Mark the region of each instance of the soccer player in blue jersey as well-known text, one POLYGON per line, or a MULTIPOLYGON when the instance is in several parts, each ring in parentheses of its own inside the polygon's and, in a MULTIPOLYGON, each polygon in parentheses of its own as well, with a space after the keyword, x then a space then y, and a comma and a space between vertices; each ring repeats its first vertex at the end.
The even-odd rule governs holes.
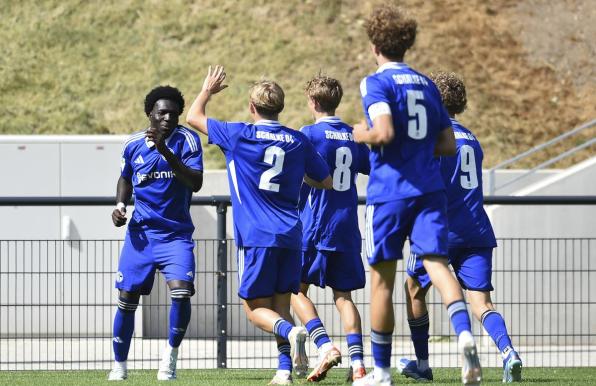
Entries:
POLYGON ((131 136, 124 145, 121 162, 121 175, 117 184, 117 206, 112 213, 113 224, 118 227, 125 225, 127 221, 126 205, 135 193, 135 208, 132 214, 119 262, 116 285, 119 290, 118 306, 114 320, 113 343, 115 362, 108 380, 122 380, 127 378, 127 359, 134 328, 134 317, 141 295, 148 295, 152 289, 156 268, 164 275, 171 293, 172 304, 170 314, 169 339, 157 375, 158 380, 175 380, 178 349, 185 334, 191 315, 190 299, 194 292, 194 279, 195 265, 192 236, 194 229, 189 210, 192 193, 201 189, 203 178, 202 148, 198 135, 177 123, 184 108, 184 99, 179 90, 169 86, 160 86, 152 90, 145 98, 145 112, 149 119, 149 128, 131 136))
POLYGON ((343 90, 338 80, 320 75, 308 81, 305 91, 308 98, 308 105, 316 124, 303 127, 301 131, 313 144, 316 150, 325 160, 333 176, 333 189, 325 190, 308 187, 303 191, 305 204, 301 214, 303 224, 301 289, 299 295, 292 295, 292 308, 305 325, 319 352, 318 364, 308 376, 307 381, 318 381, 324 378, 329 369, 341 362, 341 353, 331 342, 313 304, 307 295, 310 283, 323 288, 328 285, 333 289, 334 300, 344 326, 351 360, 349 380, 361 379, 366 373, 363 362, 362 336, 360 315, 351 298, 351 291, 365 287, 365 275, 361 255, 361 237, 358 226, 357 210, 358 200, 355 182, 358 173, 369 174, 368 146, 354 143, 351 127, 334 115, 343 95, 343 90))
POLYGON ((255 84, 250 91, 249 111, 255 123, 225 122, 206 117, 205 109, 209 98, 226 87, 223 83, 226 76, 222 66, 209 69, 201 91, 188 112, 187 119, 190 125, 208 136, 209 143, 218 145, 225 155, 231 193, 238 264, 239 287, 238 294, 242 299, 249 320, 257 327, 276 336, 279 350, 280 366, 270 384, 292 384, 291 374, 292 366, 298 376, 306 375, 308 360, 305 350, 306 330, 302 327, 293 327, 290 311, 291 294, 299 292, 302 228, 298 208, 300 190, 303 180, 316 188, 331 189, 332 182, 327 165, 304 134, 286 127, 277 120, 284 106, 284 92, 276 82, 262 81, 255 84))
MULTIPOLYGON (((473 314, 482 324, 494 341, 502 355, 504 371, 503 382, 521 382, 522 363, 511 342, 503 317, 496 311, 491 299, 492 249, 497 246, 494 233, 488 217, 483 207, 482 174, 483 151, 476 137, 455 119, 455 115, 463 112, 467 103, 465 86, 462 80, 454 73, 441 72, 430 76, 440 91, 443 102, 450 116, 456 139, 457 153, 454 157, 441 157, 440 162, 441 174, 447 186, 449 234, 448 240, 449 260, 462 287, 467 290, 467 295, 473 314)), ((426 294, 432 285, 421 261, 411 254, 407 267, 408 276, 406 289, 411 335, 415 350, 417 361, 401 360, 400 365, 402 374, 415 379, 426 380, 432 379, 432 372, 428 364, 428 337, 429 327, 426 294)))
POLYGON ((365 26, 374 56, 379 67, 376 73, 363 79, 360 85, 364 110, 367 122, 355 126, 353 132, 355 141, 372 145, 370 156, 371 169, 367 192, 366 237, 368 261, 371 267, 371 340, 375 367, 373 372, 353 385, 391 385, 391 348, 394 319, 392 298, 397 260, 401 259, 405 239, 409 238, 410 250, 421 259, 434 285, 438 288, 458 338, 458 345, 463 357, 462 380, 464 384, 480 383, 481 371, 466 305, 459 284, 447 266, 447 227, 445 187, 442 180, 436 155, 450 155, 455 153, 455 140, 449 117, 442 104, 440 95, 432 80, 403 63, 404 54, 414 43, 417 25, 415 21, 405 16, 396 7, 385 5, 376 8, 366 21, 365 26))

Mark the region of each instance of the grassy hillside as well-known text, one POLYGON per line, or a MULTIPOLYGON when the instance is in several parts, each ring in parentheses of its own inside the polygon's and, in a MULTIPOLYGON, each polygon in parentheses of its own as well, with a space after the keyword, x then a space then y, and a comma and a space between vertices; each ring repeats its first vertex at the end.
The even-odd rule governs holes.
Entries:
MULTIPOLYGON (((157 84, 172 84, 182 89, 189 106, 200 87, 208 64, 220 63, 226 65, 230 87, 212 101, 208 114, 226 120, 247 120, 247 89, 252 81, 265 77, 277 80, 287 92, 286 108, 280 120, 296 128, 310 122, 302 89, 306 80, 320 71, 341 79, 346 95, 338 113, 349 123, 361 118, 358 86, 360 79, 375 68, 362 27, 363 19, 370 9, 372 2, 353 0, 302 1, 224 0, 116 1, 0 0, 0 117, 0 134, 63 134, 130 133, 146 125, 142 102, 147 91, 157 84)), ((470 107, 460 119, 479 135, 485 146, 487 165, 493 164, 573 126, 596 116, 594 78, 575 86, 571 76, 528 55, 511 23, 519 22, 518 1, 497 0, 490 3, 490 9, 483 0, 454 0, 436 1, 408 0, 399 2, 419 20, 419 33, 416 45, 406 59, 412 66, 424 72, 442 69, 459 71, 468 82, 470 107)), ((210 147, 206 154, 207 166, 222 166, 219 150, 210 147)))

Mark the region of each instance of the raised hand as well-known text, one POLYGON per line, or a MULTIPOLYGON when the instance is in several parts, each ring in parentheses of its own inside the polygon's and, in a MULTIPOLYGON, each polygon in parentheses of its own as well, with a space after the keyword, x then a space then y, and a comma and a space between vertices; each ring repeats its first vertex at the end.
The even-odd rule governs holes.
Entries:
POLYGON ((205 79, 203 84, 202 91, 208 92, 210 94, 215 94, 228 87, 227 85, 223 84, 226 78, 226 74, 223 66, 219 65, 213 66, 215 67, 209 66, 208 73, 205 79))

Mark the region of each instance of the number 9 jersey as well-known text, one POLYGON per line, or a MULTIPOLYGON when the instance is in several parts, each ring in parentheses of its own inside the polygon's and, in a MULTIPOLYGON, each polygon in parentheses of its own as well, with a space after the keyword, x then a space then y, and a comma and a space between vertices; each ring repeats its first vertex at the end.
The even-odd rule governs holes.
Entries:
POLYGON ((451 119, 456 141, 457 153, 453 157, 440 157, 440 169, 447 188, 447 211, 449 228, 448 241, 448 248, 469 248, 473 247, 484 248, 496 247, 495 236, 489 219, 483 207, 482 172, 483 151, 475 136, 455 119, 451 119))
POLYGON ((330 174, 327 165, 304 134, 284 126, 277 121, 261 120, 253 124, 240 122, 224 122, 208 118, 208 129, 209 143, 218 145, 225 154, 232 202, 236 244, 240 247, 272 247, 301 250, 302 232, 302 224, 299 217, 298 205, 301 186, 305 175, 316 181, 322 181, 330 174))
POLYGON ((372 147, 370 155, 371 172, 367 192, 367 204, 381 203, 405 198, 414 197, 445 189, 440 173, 438 160, 434 156, 434 150, 439 132, 451 126, 448 114, 443 106, 439 92, 434 84, 428 77, 415 71, 403 63, 389 62, 379 67, 376 73, 363 79, 360 86, 364 111, 369 127, 373 126, 374 119, 381 115, 392 115, 395 136, 392 142, 382 147, 372 147))

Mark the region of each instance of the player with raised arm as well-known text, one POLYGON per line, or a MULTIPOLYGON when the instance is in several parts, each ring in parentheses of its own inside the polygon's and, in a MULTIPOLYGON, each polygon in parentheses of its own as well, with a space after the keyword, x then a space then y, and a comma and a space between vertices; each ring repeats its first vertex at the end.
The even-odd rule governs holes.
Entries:
MULTIPOLYGON (((497 245, 492 227, 483 206, 482 175, 483 151, 476 137, 456 120, 455 115, 464 112, 467 102, 465 86, 462 80, 454 73, 439 72, 430 76, 440 91, 443 103, 449 113, 456 140, 457 154, 452 157, 440 157, 441 174, 447 186, 449 235, 448 240, 449 260, 462 287, 466 290, 473 314, 482 324, 497 346, 503 357, 503 382, 521 382, 522 362, 514 349, 502 316, 496 311, 491 299, 492 251, 497 245)), ((407 265, 408 278, 405 286, 408 309, 408 318, 417 361, 402 359, 400 365, 402 375, 419 380, 432 380, 432 372, 428 363, 429 322, 426 301, 426 295, 432 284, 420 260, 415 255, 411 255, 407 265)))
POLYGON ((436 155, 451 155, 455 153, 455 140, 448 114, 442 105, 440 95, 432 80, 403 63, 404 54, 415 42, 417 23, 392 6, 383 5, 376 8, 365 23, 373 54, 379 67, 376 73, 363 79, 360 86, 364 111, 367 122, 356 125, 353 132, 355 141, 372 145, 370 156, 371 169, 367 192, 366 227, 366 249, 371 271, 371 337, 375 371, 353 385, 391 385, 391 348, 394 325, 393 294, 397 260, 401 259, 405 239, 409 238, 410 250, 421 259, 432 281, 438 289, 447 308, 452 325, 458 337, 458 346, 463 357, 462 380, 463 384, 478 384, 481 379, 481 371, 467 309, 460 286, 447 265, 447 223, 445 187, 441 177, 436 155))
POLYGON ((249 320, 257 327, 276 336, 281 364, 270 384, 292 384, 292 365, 298 377, 304 375, 308 369, 308 358, 305 351, 306 330, 302 327, 294 327, 290 311, 291 294, 299 292, 302 228, 298 208, 300 190, 303 180, 316 188, 330 189, 332 184, 327 165, 317 153, 305 135, 280 124, 278 118, 284 106, 284 92, 277 83, 270 81, 260 81, 250 89, 249 112, 255 123, 236 123, 219 121, 206 116, 205 109, 210 97, 226 87, 223 83, 226 77, 223 67, 217 66, 209 69, 201 91, 188 112, 187 119, 188 123, 202 133, 208 135, 209 143, 218 145, 225 155, 232 201, 238 268, 239 287, 238 294, 243 300, 244 307, 249 320))
POLYGON ((308 81, 305 91, 308 98, 308 105, 316 124, 303 127, 301 131, 312 142, 315 149, 325 160, 333 176, 333 189, 325 190, 308 187, 303 191, 305 202, 301 215, 303 225, 301 290, 299 294, 292 296, 292 308, 305 325, 319 352, 318 364, 308 376, 307 381, 321 381, 330 368, 341 362, 341 353, 331 342, 312 302, 307 295, 310 283, 323 288, 327 285, 333 289, 334 301, 344 325, 351 362, 349 381, 361 378, 366 374, 363 362, 362 332, 360 315, 351 298, 351 291, 365 287, 365 275, 360 252, 362 243, 358 225, 357 209, 358 200, 355 182, 358 173, 369 174, 368 146, 354 143, 351 127, 334 115, 343 95, 341 84, 335 79, 320 75, 308 81))
POLYGON ((152 289, 156 268, 164 275, 171 294, 172 304, 170 312, 169 339, 157 375, 158 380, 171 380, 176 378, 176 366, 178 349, 185 334, 191 315, 190 299, 194 292, 194 279, 195 265, 192 236, 194 229, 189 210, 192 193, 201 189, 203 178, 202 148, 198 135, 177 123, 184 108, 184 99, 179 90, 169 86, 161 86, 153 89, 145 98, 145 112, 149 119, 149 128, 131 136, 124 145, 121 162, 121 175, 117 184, 117 206, 112 213, 112 219, 115 226, 119 227, 127 224, 126 207, 134 191, 135 207, 130 220, 119 262, 116 285, 119 290, 118 306, 114 320, 113 343, 115 358, 114 366, 109 375, 108 380, 123 380, 127 378, 127 359, 134 328, 134 317, 141 295, 148 295, 152 289))

